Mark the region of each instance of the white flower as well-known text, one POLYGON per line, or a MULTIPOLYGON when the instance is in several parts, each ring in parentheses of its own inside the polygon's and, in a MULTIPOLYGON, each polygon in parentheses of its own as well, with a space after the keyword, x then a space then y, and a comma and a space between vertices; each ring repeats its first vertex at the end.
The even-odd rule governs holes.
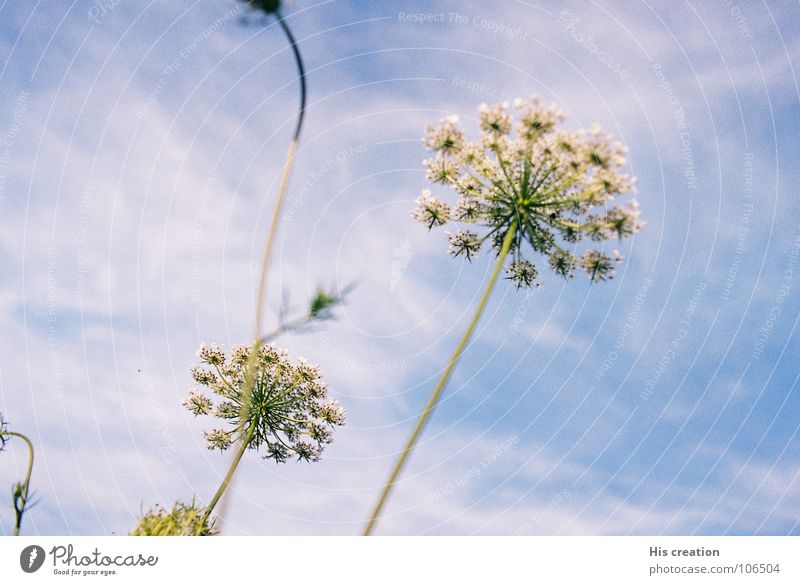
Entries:
POLYGON ((580 261, 592 281, 601 281, 613 279, 615 275, 615 264, 621 262, 623 258, 616 249, 611 255, 607 255, 600 251, 596 250, 587 250, 580 261))
POLYGON ((232 443, 231 432, 220 429, 213 429, 210 431, 202 431, 207 442, 207 447, 209 450, 213 450, 217 449, 221 451, 226 450, 232 443))
POLYGON ((463 131, 457 126, 458 116, 447 116, 439 125, 433 126, 429 126, 425 137, 422 142, 427 148, 446 156, 458 152, 463 144, 464 140, 463 131))
POLYGON ((575 246, 583 240, 597 241, 629 237, 643 227, 635 201, 624 207, 613 205, 615 197, 633 191, 635 179, 621 171, 627 149, 596 125, 585 131, 565 131, 558 128, 565 115, 556 105, 545 105, 535 97, 514 102, 518 120, 515 125, 506 102, 492 107, 483 104, 479 109, 481 136, 477 141, 468 141, 452 118, 428 128, 425 144, 438 155, 424 162, 429 180, 449 187, 458 195, 453 208, 426 189, 418 199, 412 216, 430 228, 452 222, 468 223, 484 230, 448 232, 450 254, 471 259, 488 238, 498 254, 505 236, 513 229, 515 233, 508 253, 513 262, 508 268, 509 278, 519 286, 538 286, 538 273, 534 265, 523 257, 525 244, 534 252, 544 255, 550 268, 559 276, 571 278, 577 265, 583 266, 592 280, 603 280, 613 277, 613 266, 616 261, 594 249, 576 257, 575 246))
POLYGON ((212 365, 219 365, 223 363, 225 358, 224 352, 214 344, 210 346, 201 345, 197 353, 198 356, 206 363, 212 365))
POLYGON ((476 232, 459 230, 454 235, 449 232, 445 232, 450 243, 448 251, 451 255, 455 256, 464 255, 469 261, 473 256, 477 256, 481 246, 481 242, 476 232))
POLYGON ((319 461, 320 457, 320 452, 319 448, 306 441, 297 441, 293 447, 293 450, 299 459, 314 462, 319 461))
POLYGON ((206 415, 212 412, 213 406, 212 401, 203 395, 192 391, 183 403, 186 408, 196 416, 201 415, 206 415))
POLYGON ((215 386, 218 382, 218 378, 214 372, 202 369, 196 366, 192 366, 191 370, 191 374, 193 378, 197 383, 208 386, 215 386))
POLYGON ((461 197, 454 209, 453 218, 458 221, 471 221, 480 218, 484 212, 483 205, 478 197, 466 195, 461 197))
POLYGON ((494 107, 490 107, 486 104, 479 105, 479 113, 481 129, 490 134, 496 134, 505 135, 510 132, 512 125, 512 120, 507 111, 508 107, 508 102, 504 102, 494 107))
POLYGON ((516 284, 517 288, 527 288, 538 287, 541 283, 537 280, 538 272, 534 265, 529 260, 520 260, 512 262, 506 269, 507 278, 516 284))
POLYGON ((554 273, 565 278, 573 278, 573 273, 577 262, 575 257, 571 254, 561 249, 557 249, 548 257, 549 264, 554 273))
POLYGON ((336 400, 333 400, 323 405, 318 412, 317 416, 330 425, 339 426, 345 423, 344 422, 346 417, 346 411, 340 406, 336 400))
POLYGON ((266 456, 279 462, 286 461, 290 452, 307 461, 317 461, 324 446, 332 441, 332 427, 344 425, 346 413, 335 400, 329 400, 321 371, 301 358, 293 365, 286 351, 273 345, 260 345, 255 359, 255 378, 249 396, 244 395, 251 348, 242 345, 234 349, 229 360, 222 351, 209 353, 209 348, 201 347, 201 357, 214 368, 214 372, 193 366, 192 375, 196 381, 225 399, 216 403, 199 392, 191 392, 184 404, 194 415, 212 415, 231 424, 231 430, 215 429, 203 432, 209 449, 227 450, 236 440, 246 439, 248 449, 259 449, 263 444, 267 452, 266 456))
POLYGON ((450 184, 455 184, 459 177, 459 168, 457 163, 449 158, 443 156, 439 156, 434 159, 428 159, 424 161, 427 171, 426 176, 428 180, 435 183, 450 184))
POLYGON ((417 207, 412 211, 411 216, 418 221, 426 225, 430 229, 435 226, 444 225, 450 219, 450 211, 448 205, 438 198, 432 196, 430 190, 423 190, 420 196, 416 201, 417 207))

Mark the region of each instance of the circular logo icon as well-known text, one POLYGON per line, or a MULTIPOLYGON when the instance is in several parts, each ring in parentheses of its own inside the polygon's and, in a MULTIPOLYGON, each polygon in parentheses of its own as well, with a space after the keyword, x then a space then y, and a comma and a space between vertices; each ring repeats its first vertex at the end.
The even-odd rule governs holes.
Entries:
POLYGON ((44 562, 46 555, 44 549, 37 545, 30 545, 23 549, 20 555, 20 566, 23 571, 27 573, 33 573, 40 569, 44 562))

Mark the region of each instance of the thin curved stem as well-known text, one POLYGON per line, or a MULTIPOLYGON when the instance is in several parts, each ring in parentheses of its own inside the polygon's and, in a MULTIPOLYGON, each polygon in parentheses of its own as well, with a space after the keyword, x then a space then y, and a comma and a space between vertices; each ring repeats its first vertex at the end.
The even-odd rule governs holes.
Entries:
MULTIPOLYGON (((272 252, 293 167, 300 134, 305 116, 306 104, 306 77, 303 61, 296 41, 282 15, 278 13, 278 23, 286 35, 292 49, 298 70, 300 87, 300 100, 296 126, 289 146, 284 164, 272 219, 263 253, 256 299, 254 337, 255 342, 248 361, 243 392, 243 410, 248 408, 255 379, 257 357, 261 342, 261 332, 264 302, 266 295, 267 277, 270 266, 272 252)), ((208 513, 212 510, 232 479, 235 470, 246 448, 247 441, 245 440, 231 465, 228 475, 209 506, 208 513)), ((221 509, 219 517, 224 513, 221 509)))
POLYGON ((233 476, 251 440, 257 426, 254 421, 251 425, 246 436, 244 437, 238 450, 222 482, 207 508, 205 516, 207 519, 230 484, 233 476))
POLYGON ((278 22, 287 37, 294 55, 299 76, 300 90, 300 99, 296 126, 286 155, 272 220, 263 253, 256 304, 256 318, 254 339, 258 341, 261 337, 261 326, 263 306, 266 293, 266 280, 269 269, 273 246, 279 223, 289 181, 292 171, 298 143, 304 120, 306 107, 306 76, 302 57, 295 39, 283 16, 278 13, 278 22))
MULTIPOLYGON (((261 343, 258 337, 259 327, 257 322, 256 329, 256 340, 249 354, 245 372, 245 376, 241 402, 239 402, 241 412, 249 412, 252 401, 252 395, 257 383, 257 364, 261 343)), ((256 427, 253 420, 247 434, 242 433, 242 442, 231 463, 227 474, 211 501, 205 516, 207 518, 232 481, 234 473, 238 466, 256 427)), ((224 515, 226 500, 223 500, 220 507, 219 518, 224 515)), ((243 432, 243 424, 238 427, 243 432)))
POLYGON ((28 498, 30 481, 32 473, 32 469, 34 461, 34 450, 32 442, 23 434, 12 431, 2 431, 1 435, 13 436, 17 437, 24 441, 28 448, 29 457, 25 480, 21 485, 21 492, 20 497, 21 501, 21 505, 17 507, 15 498, 15 503, 16 518, 13 536, 18 536, 20 531, 22 518, 28 498))
POLYGON ((505 237, 491 276, 485 288, 477 308, 469 324, 449 360, 401 453, 378 500, 363 534, 368 537, 372 532, 379 518, 387 499, 434 409, 439 401, 444 390, 486 307, 501 270, 507 257, 517 230, 517 225, 514 221, 505 237))
POLYGON ((263 315, 263 307, 266 294, 267 277, 269 270, 273 248, 287 189, 293 166, 298 143, 297 139, 293 138, 288 149, 282 175, 272 219, 263 254, 256 300, 255 330, 254 339, 259 340, 261 336, 261 327, 263 315))
POLYGON ((303 316, 281 324, 268 334, 261 336, 260 341, 263 344, 269 343, 287 332, 297 328, 301 327, 310 322, 310 318, 303 316))
POLYGON ((300 134, 302 127, 305 114, 306 104, 306 76, 303 61, 296 41, 283 16, 278 13, 278 22, 288 39, 294 54, 299 74, 300 90, 300 107, 295 131, 293 136, 295 140, 299 139, 300 134))

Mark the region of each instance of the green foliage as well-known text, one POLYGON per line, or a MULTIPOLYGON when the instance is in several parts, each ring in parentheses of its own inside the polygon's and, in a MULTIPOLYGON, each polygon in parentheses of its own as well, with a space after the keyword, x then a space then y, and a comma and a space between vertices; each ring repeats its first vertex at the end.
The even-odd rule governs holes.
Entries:
POLYGON ((330 308, 338 302, 337 297, 330 295, 324 291, 319 290, 310 302, 309 315, 312 319, 324 318, 325 313, 329 311, 330 308))
POLYGON ((342 302, 349 289, 347 288, 341 292, 331 291, 329 292, 319 288, 309 303, 308 317, 309 321, 316 320, 323 320, 331 318, 333 315, 332 310, 342 302))
POLYGON ((133 536, 213 536, 219 532, 215 525, 216 520, 208 520, 206 507, 197 506, 193 500, 191 504, 184 504, 178 500, 169 512, 161 506, 156 506, 141 518, 136 527, 129 535, 133 536))

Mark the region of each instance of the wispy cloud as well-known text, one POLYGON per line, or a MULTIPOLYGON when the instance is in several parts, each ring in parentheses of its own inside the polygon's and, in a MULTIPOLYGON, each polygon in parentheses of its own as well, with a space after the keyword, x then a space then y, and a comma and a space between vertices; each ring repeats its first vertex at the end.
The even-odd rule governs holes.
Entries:
MULTIPOLYGON (((488 273, 486 256, 469 265, 445 257, 445 238, 427 233, 406 216, 424 181, 420 136, 427 124, 455 111, 473 129, 476 104, 536 93, 563 103, 575 127, 598 120, 628 143, 647 227, 623 252, 628 257, 618 279, 603 287, 550 280, 530 298, 501 286, 387 512, 385 532, 458 534, 797 533, 798 483, 790 365, 780 352, 795 347, 797 303, 787 297, 761 359, 753 361, 738 385, 754 336, 776 299, 796 231, 796 204, 789 190, 798 172, 785 162, 797 146, 786 121, 796 118, 794 13, 743 6, 749 38, 725 6, 565 5, 458 3, 357 3, 341 1, 292 6, 292 20, 309 64, 310 108, 278 245, 269 301, 274 317, 286 291, 298 306, 319 285, 357 284, 338 318, 313 335, 290 335, 282 341, 293 352, 320 363, 332 390, 350 410, 349 422, 318 466, 276 466, 254 458, 243 467, 228 521, 232 533, 356 533, 398 448, 475 303, 475 290, 488 273), (746 153, 752 153, 755 208, 739 255, 746 153), (688 325, 683 321, 699 281, 708 285, 688 325), (445 14, 441 21, 407 22, 398 13, 445 14), (736 257, 741 264, 726 301, 719 297, 736 257), (640 391, 659 367, 658 390, 643 402, 640 391), (653 282, 631 321, 632 301, 646 279, 653 282), (751 391, 759 397, 758 408, 749 410, 751 391)), ((125 532, 142 506, 212 493, 226 461, 204 449, 198 425, 180 408, 198 342, 241 343, 250 335, 254 281, 295 106, 296 84, 285 43, 274 28, 240 27, 235 17, 217 24, 236 3, 121 4, 94 22, 87 1, 48 14, 28 4, 2 7, 0 46, 5 47, 0 142, 13 122, 14 106, 24 91, 26 103, 13 144, 0 153, 0 212, 8 229, 0 231, 0 411, 35 438, 40 455, 33 481, 42 503, 29 514, 30 531, 44 534, 125 532)), ((0 459, 0 477, 13 477, 22 460, 13 450, 0 459)), ((10 526, 8 511, 0 507, 0 530, 10 526)))

